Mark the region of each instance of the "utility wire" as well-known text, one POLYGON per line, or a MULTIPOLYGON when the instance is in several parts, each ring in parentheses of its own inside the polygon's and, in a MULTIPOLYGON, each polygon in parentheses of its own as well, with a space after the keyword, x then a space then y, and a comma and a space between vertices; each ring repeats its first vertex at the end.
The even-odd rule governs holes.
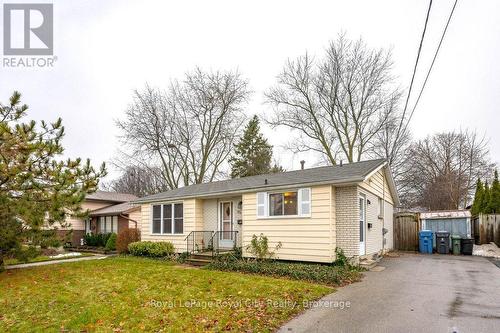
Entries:
POLYGON ((455 0, 454 4, 451 11, 444 29, 439 43, 434 55, 433 59, 428 71, 425 79, 422 86, 417 99, 408 119, 408 120, 403 131, 403 134, 409 124, 416 108, 418 104, 424 90, 429 77, 438 54, 443 41, 445 36, 450 22, 456 7, 458 0, 455 0))
POLYGON ((398 127, 398 130, 396 134, 393 146, 391 153, 391 157, 394 152, 394 148, 396 147, 400 135, 405 133, 400 131, 403 126, 404 121, 413 85, 419 61, 423 43, 426 32, 428 22, 432 5, 433 0, 430 0, 426 16, 424 27, 422 33, 420 42, 415 63, 411 80, 407 96, 400 123, 398 127))
POLYGON ((424 26, 418 50, 417 57, 415 63, 411 80, 409 90, 407 96, 403 113, 402 122, 404 118, 408 105, 414 81, 416 75, 416 71, 418 66, 420 56, 426 31, 430 13, 432 5, 433 0, 430 0, 428 9, 424 26))

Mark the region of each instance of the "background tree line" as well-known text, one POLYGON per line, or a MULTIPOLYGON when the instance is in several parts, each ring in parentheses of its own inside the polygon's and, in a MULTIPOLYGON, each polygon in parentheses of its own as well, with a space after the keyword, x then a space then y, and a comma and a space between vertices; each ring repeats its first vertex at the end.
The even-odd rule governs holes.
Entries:
POLYGON ((500 213, 500 183, 498 177, 498 171, 495 169, 493 181, 491 186, 488 185, 488 181, 483 182, 479 179, 477 179, 475 192, 474 199, 471 209, 471 215, 477 215, 482 213, 485 214, 496 214, 500 213))
MULTIPOLYGON (((472 131, 466 130, 438 133, 419 140, 413 140, 401 104, 403 93, 395 79, 391 51, 371 48, 361 39, 352 41, 343 34, 330 43, 322 55, 313 57, 308 54, 287 61, 276 78, 276 83, 264 93, 265 101, 272 111, 261 115, 262 120, 272 128, 282 127, 291 130, 291 140, 283 147, 292 153, 313 152, 318 156, 319 164, 334 165, 342 160, 350 163, 372 158, 385 158, 390 165, 404 206, 431 209, 454 209, 467 206, 473 197, 475 180, 491 173, 494 166, 490 160, 487 141, 472 131)), ((175 80, 164 90, 148 87, 134 93, 133 102, 126 111, 124 120, 116 122, 121 131, 122 150, 115 164, 123 170, 123 176, 110 184, 111 188, 143 195, 193 184, 230 177, 239 177, 263 173, 282 171, 281 167, 273 164, 272 147, 260 132, 259 117, 254 117, 246 124, 245 108, 250 96, 248 81, 235 71, 206 72, 198 68, 186 74, 183 80, 175 80)))

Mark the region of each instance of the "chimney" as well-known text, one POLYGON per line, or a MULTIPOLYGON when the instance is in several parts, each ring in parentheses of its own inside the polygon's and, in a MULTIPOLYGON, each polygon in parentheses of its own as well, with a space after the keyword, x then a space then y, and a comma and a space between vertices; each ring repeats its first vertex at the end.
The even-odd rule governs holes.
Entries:
POLYGON ((301 170, 304 170, 305 160, 301 160, 300 162, 301 166, 301 170))
POLYGON ((343 165, 343 161, 341 159, 340 161, 340 167, 344 166, 343 165))
POLYGON ((265 185, 269 184, 268 183, 268 180, 266 178, 264 181, 265 185))

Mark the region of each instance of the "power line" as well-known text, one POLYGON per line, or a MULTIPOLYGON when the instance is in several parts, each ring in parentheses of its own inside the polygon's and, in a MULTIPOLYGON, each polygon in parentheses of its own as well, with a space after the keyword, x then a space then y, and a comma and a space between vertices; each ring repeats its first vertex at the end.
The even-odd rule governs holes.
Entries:
POLYGON ((399 139, 399 136, 405 133, 400 131, 403 126, 405 117, 413 85, 420 56, 425 35, 432 5, 433 0, 430 0, 426 16, 424 27, 422 33, 420 42, 415 63, 411 80, 407 96, 401 119, 395 138, 391 154, 392 155, 399 139))
POLYGON ((405 131, 410 122, 412 117, 421 97, 424 90, 429 77, 438 54, 443 41, 445 36, 450 22, 456 7, 458 0, 455 0, 454 4, 451 11, 444 29, 439 43, 430 66, 425 79, 422 86, 417 99, 406 124, 404 129, 405 131))

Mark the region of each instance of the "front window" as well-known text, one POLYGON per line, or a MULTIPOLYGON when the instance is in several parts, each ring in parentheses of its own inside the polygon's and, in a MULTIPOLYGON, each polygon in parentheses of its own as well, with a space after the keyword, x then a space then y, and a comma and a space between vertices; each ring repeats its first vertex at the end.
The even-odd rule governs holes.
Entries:
POLYGON ((174 204, 174 233, 182 234, 183 232, 183 204, 179 203, 178 204, 174 204))
POLYGON ((285 192, 281 193, 275 193, 269 194, 269 216, 283 216, 298 215, 297 192, 285 192))
POLYGON ((118 217, 116 216, 101 216, 98 218, 99 226, 99 232, 102 233, 117 233, 118 229, 118 217))
POLYGON ((152 234, 183 234, 183 203, 170 203, 172 204, 153 205, 152 228, 152 234))
POLYGON ((154 206, 153 207, 153 214, 152 233, 161 233, 161 207, 160 205, 156 205, 154 206))

